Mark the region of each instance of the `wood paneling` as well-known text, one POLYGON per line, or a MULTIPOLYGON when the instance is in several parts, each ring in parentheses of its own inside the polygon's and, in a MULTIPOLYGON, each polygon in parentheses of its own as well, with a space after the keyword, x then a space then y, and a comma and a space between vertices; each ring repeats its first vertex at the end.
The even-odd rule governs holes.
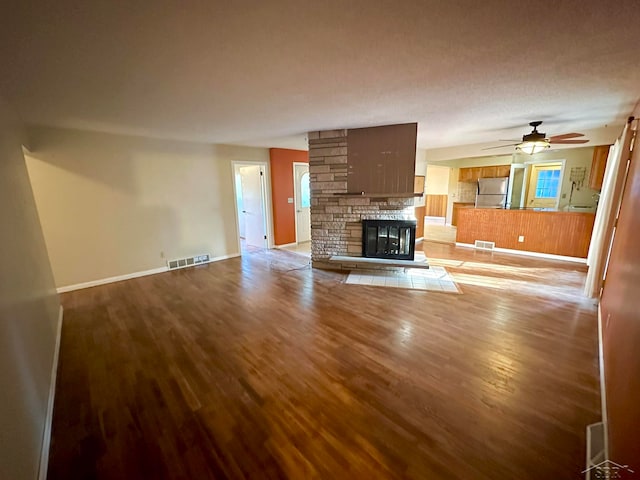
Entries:
POLYGON ((425 216, 441 217, 445 217, 447 209, 448 195, 425 195, 425 216))
POLYGON ((458 214, 457 231, 457 242, 472 244, 477 240, 489 241, 494 242, 496 247, 576 257, 586 258, 594 224, 595 214, 591 213, 559 212, 549 212, 526 210, 481 209, 461 209, 458 214), (524 242, 518 242, 518 236, 524 236, 524 242))
POLYGON ((594 149, 589 179, 589 188, 596 190, 601 190, 607 161, 610 148, 610 146, 596 146, 594 149))
POLYGON ((457 223, 458 213, 461 208, 471 208, 475 205, 474 203, 460 202, 455 202, 454 201, 453 206, 451 225, 456 227, 457 223))
POLYGON ((445 265, 464 292, 460 295, 343 284, 345 274, 309 269, 305 257, 290 252, 261 250, 238 258, 63 294, 65 312, 53 425, 53 439, 48 479, 246 479, 250 478, 331 479, 550 479, 579 478, 584 465, 585 426, 599 419, 596 310, 580 296, 586 268, 578 265, 424 243, 431 265, 445 265))
MULTIPOLYGON (((610 459, 619 463, 628 464, 637 474, 640 470, 640 365, 640 355, 638 351, 640 344, 640 250, 638 246, 638 232, 640 232, 640 209, 640 150, 636 137, 635 148, 632 156, 609 263, 601 303, 601 308, 603 327, 603 348, 610 459)), ((626 162, 623 156, 622 171, 626 162)), ((640 115, 640 109, 635 114, 640 115)))
POLYGON ((347 158, 348 162, 347 189, 349 193, 382 194, 407 194, 411 197, 414 193, 417 123, 404 124, 355 129, 347 130, 347 158))
POLYGON ((425 210, 425 206, 415 206, 416 229, 416 238, 420 238, 424 236, 424 224, 425 210))

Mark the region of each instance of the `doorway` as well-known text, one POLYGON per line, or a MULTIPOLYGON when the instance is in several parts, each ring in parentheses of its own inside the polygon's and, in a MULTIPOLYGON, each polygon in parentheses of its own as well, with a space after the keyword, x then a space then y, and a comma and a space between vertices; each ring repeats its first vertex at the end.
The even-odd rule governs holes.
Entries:
POLYGON ((260 164, 242 164, 234 163, 234 184, 236 208, 238 220, 238 231, 241 252, 247 248, 268 248, 267 231, 266 189, 265 180, 265 167, 260 164))
POLYGON ((307 163, 296 163, 293 164, 294 174, 294 191, 296 241, 298 244, 311 241, 310 213, 310 190, 309 167, 307 163))
POLYGON ((559 204, 562 181, 563 162, 546 162, 531 164, 529 183, 527 190, 527 207, 557 209, 559 204))

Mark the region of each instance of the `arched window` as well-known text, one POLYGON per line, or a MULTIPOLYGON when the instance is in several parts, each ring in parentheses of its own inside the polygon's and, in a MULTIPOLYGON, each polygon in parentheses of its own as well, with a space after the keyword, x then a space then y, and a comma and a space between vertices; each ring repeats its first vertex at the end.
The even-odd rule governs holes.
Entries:
POLYGON ((301 207, 304 208, 310 207, 310 188, 309 173, 305 172, 300 179, 300 196, 301 194, 300 203, 301 207))

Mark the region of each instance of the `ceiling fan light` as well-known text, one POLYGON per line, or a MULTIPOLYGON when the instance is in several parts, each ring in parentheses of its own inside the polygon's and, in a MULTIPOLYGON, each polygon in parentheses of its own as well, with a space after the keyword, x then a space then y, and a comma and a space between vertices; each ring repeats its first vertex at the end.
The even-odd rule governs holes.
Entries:
POLYGON ((538 153, 550 148, 550 144, 543 140, 539 140, 535 141, 525 141, 517 145, 516 148, 518 150, 531 155, 538 153))

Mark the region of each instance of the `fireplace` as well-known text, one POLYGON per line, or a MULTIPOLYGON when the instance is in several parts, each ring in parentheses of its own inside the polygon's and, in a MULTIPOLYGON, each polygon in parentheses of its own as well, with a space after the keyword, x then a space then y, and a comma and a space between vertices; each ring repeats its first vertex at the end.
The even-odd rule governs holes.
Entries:
POLYGON ((406 220, 362 220, 363 229, 362 240, 362 253, 363 257, 408 260, 414 260, 416 225, 416 221, 406 220))

